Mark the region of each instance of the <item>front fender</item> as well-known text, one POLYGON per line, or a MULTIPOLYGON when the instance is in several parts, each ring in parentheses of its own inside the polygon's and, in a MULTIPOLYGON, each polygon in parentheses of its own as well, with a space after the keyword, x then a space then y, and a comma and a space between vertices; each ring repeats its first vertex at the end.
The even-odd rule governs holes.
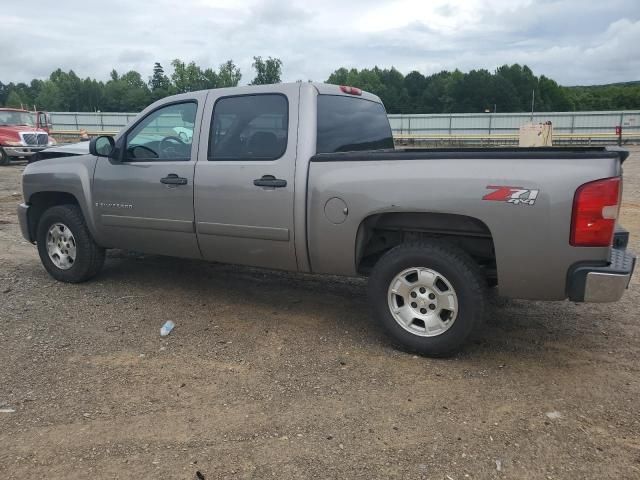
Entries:
POLYGON ((96 221, 94 213, 92 193, 92 184, 97 158, 89 155, 49 159, 27 165, 23 173, 22 182, 24 200, 27 205, 32 204, 36 194, 45 193, 62 193, 74 196, 82 212, 88 227, 97 243, 101 243, 96 226, 96 221))

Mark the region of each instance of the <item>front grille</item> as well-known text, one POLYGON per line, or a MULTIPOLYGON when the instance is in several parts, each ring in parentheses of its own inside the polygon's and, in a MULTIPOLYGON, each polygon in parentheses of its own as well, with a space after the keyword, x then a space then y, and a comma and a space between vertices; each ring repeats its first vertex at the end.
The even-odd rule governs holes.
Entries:
POLYGON ((48 135, 44 133, 22 133, 22 136, 25 143, 30 146, 32 145, 37 146, 46 146, 48 142, 48 135))

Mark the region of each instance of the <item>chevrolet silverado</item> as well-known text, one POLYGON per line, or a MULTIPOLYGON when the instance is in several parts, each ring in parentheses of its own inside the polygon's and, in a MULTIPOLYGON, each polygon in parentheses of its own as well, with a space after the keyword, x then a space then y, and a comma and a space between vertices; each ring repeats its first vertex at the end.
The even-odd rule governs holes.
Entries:
POLYGON ((484 316, 488 289, 495 286, 502 297, 583 302, 616 302, 628 286, 636 257, 626 249, 628 233, 616 226, 622 190, 622 167, 627 151, 602 147, 397 150, 381 99, 354 87, 304 83, 214 89, 172 96, 152 104, 114 138, 105 135, 91 140, 88 154, 39 159, 26 166, 23 177, 24 202, 18 209, 23 236, 35 244, 44 267, 57 281, 82 282, 96 275, 104 263, 105 249, 112 248, 301 272, 368 277, 368 293, 375 318, 401 347, 429 355, 445 355, 459 348, 484 316))

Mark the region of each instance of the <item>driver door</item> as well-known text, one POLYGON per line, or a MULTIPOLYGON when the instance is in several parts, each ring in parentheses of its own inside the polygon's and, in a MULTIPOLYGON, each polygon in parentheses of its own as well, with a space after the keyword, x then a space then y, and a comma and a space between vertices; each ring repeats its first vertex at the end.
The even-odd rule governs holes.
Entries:
POLYGON ((117 140, 116 146, 119 150, 119 159, 98 158, 93 183, 93 204, 95 216, 101 236, 108 247, 122 248, 152 254, 199 258, 200 254, 195 233, 193 201, 194 172, 199 134, 199 128, 195 128, 205 103, 206 92, 184 95, 185 99, 151 108, 134 125, 117 140))

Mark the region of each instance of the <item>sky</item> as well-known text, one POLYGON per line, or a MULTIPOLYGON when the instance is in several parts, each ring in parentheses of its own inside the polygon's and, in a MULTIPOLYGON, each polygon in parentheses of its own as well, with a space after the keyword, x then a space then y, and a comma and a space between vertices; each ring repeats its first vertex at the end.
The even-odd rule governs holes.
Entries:
POLYGON ((243 72, 242 85, 253 79, 252 56, 277 57, 283 61, 283 81, 309 80, 324 81, 336 68, 394 67, 406 74, 413 70, 429 75, 442 70, 486 68, 491 71, 503 64, 519 63, 529 65, 537 75, 543 74, 565 85, 584 85, 640 80, 640 0, 324 0, 320 1, 284 0, 155 0, 151 1, 121 0, 2 0, 0 23, 0 81, 7 83, 47 77, 54 69, 73 70, 80 76, 106 80, 113 67, 120 72, 137 69, 145 78, 151 75, 154 62, 160 62, 169 72, 171 59, 194 61, 202 67, 215 67, 231 58, 243 72))

